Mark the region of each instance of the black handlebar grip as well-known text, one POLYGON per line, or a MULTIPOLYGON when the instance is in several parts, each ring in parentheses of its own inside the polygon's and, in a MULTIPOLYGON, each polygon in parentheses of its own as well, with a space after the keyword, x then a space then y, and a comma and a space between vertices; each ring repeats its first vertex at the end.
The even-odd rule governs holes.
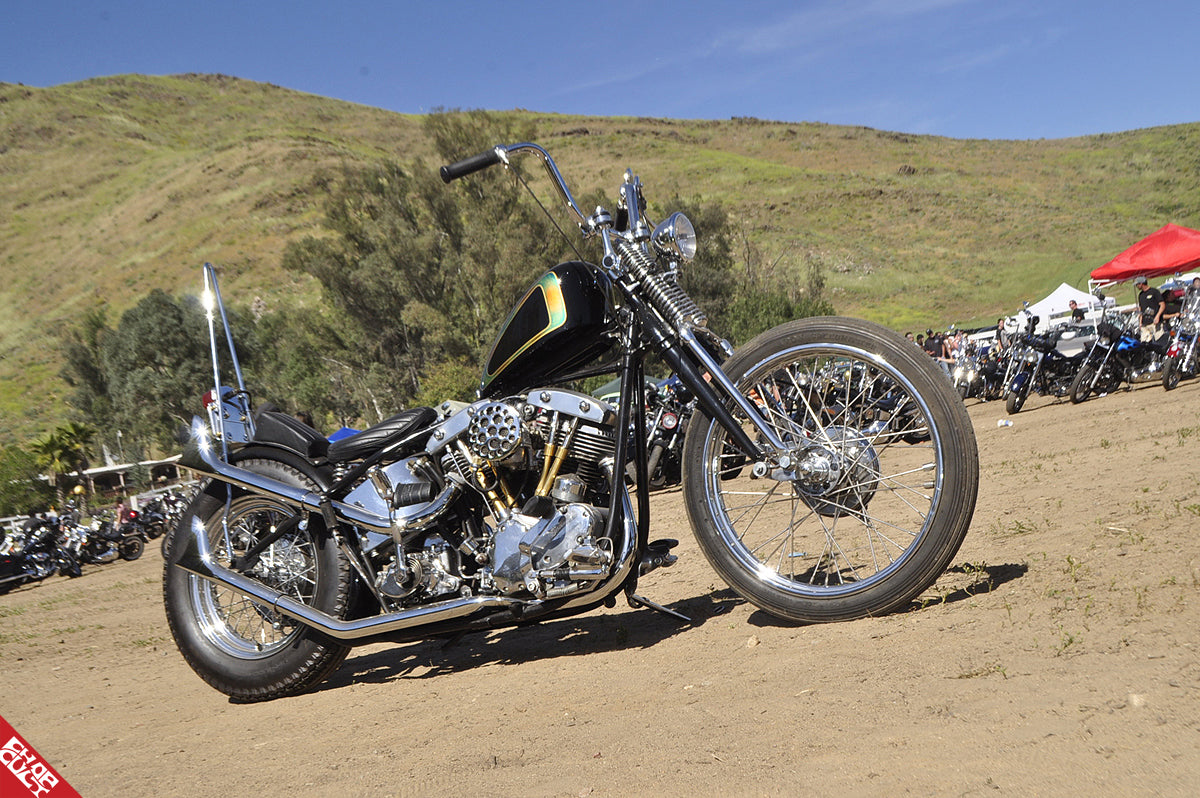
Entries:
POLYGON ((461 160, 452 164, 441 166, 440 171, 441 179, 446 183, 484 169, 500 162, 501 158, 496 150, 492 149, 474 156, 461 160))

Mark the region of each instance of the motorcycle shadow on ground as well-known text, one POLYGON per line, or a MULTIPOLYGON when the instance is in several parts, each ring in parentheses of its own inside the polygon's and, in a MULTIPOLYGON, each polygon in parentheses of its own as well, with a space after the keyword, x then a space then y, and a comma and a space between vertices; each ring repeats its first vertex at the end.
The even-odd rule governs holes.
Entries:
POLYGON ((586 614, 525 626, 390 646, 386 649, 358 654, 352 651, 342 668, 314 690, 319 691, 343 688, 356 683, 384 683, 399 679, 424 679, 490 665, 513 664, 614 651, 649 648, 678 634, 684 634, 729 611, 744 601, 731 590, 727 588, 671 603, 669 609, 689 617, 688 621, 659 613, 649 608, 631 608, 625 605, 623 595, 613 610, 598 609, 586 614))
MULTIPOLYGON (((966 563, 948 568, 939 582, 906 606, 896 610, 894 614, 905 614, 920 611, 934 606, 950 604, 994 592, 999 586, 1022 577, 1028 572, 1028 566, 1023 564, 977 565, 966 563), (955 586, 947 584, 943 587, 941 582, 956 581, 958 575, 967 576, 970 580, 968 584, 955 586)), ((748 622, 752 625, 761 627, 786 626, 802 627, 809 624, 787 622, 760 610, 751 613, 748 622)))
MULTIPOLYGON (((340 689, 356 683, 385 683, 402 679, 425 679, 491 665, 505 665, 607 652, 649 648, 676 635, 685 634, 745 602, 733 590, 726 588, 672 603, 669 608, 690 618, 687 622, 646 608, 597 611, 589 614, 523 627, 403 644, 350 656, 340 670, 318 687, 316 691, 340 689)), ((936 586, 898 612, 905 613, 973 598, 995 591, 999 586, 1024 576, 1029 568, 1018 564, 980 565, 962 564, 946 570, 956 583, 961 575, 968 578, 966 584, 950 585, 940 590, 936 586)), ((750 625, 760 627, 799 627, 807 624, 787 622, 757 609, 747 618, 750 625)))

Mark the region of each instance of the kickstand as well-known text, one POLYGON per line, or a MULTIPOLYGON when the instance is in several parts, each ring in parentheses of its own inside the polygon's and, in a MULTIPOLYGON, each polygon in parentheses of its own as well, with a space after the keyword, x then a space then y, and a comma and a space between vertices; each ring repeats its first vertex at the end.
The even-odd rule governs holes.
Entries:
POLYGON ((692 622, 690 617, 659 604, 642 596, 632 593, 628 593, 627 598, 629 605, 634 608, 645 607, 666 615, 674 617, 688 623, 692 622))

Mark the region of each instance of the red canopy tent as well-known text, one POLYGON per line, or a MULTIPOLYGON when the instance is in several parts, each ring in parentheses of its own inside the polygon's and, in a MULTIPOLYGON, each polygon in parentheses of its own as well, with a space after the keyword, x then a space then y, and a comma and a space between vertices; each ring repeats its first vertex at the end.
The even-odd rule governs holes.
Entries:
POLYGON ((1151 277, 1187 272, 1200 265, 1200 231, 1171 224, 1167 225, 1143 239, 1091 273, 1091 283, 1105 285, 1122 282, 1139 275, 1151 277))

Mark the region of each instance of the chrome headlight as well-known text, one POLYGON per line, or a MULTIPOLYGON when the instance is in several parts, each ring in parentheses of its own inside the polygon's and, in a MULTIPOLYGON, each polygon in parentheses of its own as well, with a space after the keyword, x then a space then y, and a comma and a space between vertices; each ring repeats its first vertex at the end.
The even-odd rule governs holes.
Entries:
POLYGON ((1028 364, 1033 364, 1037 363, 1038 359, 1038 353, 1031 351, 1025 354, 1023 358, 1024 362, 1028 364))
POLYGON ((652 242, 659 253, 668 256, 676 256, 685 261, 691 261, 696 254, 697 244, 695 230, 689 219, 683 213, 675 212, 656 227, 652 235, 652 242))

